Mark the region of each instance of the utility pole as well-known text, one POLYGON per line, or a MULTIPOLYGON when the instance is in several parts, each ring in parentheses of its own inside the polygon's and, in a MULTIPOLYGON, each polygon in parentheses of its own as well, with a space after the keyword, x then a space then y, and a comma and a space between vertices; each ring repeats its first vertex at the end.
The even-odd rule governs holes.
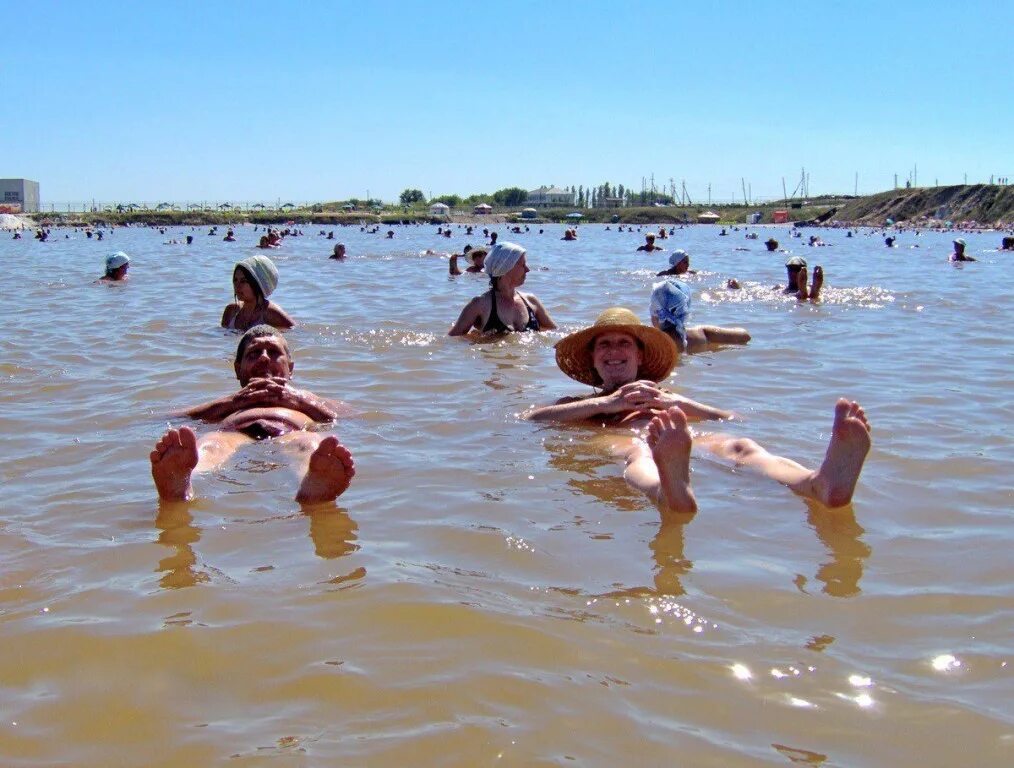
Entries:
POLYGON ((895 173, 894 176, 894 189, 897 189, 898 187, 897 177, 897 173, 895 173))
POLYGON ((744 204, 749 205, 748 201, 747 196, 745 181, 743 177, 741 177, 741 181, 742 191, 744 198, 744 204))
POLYGON ((856 172, 855 175, 854 196, 858 197, 858 172, 856 172))
POLYGON ((783 201, 786 205, 788 202, 788 198, 785 181, 785 177, 782 177, 783 195, 783 201))
MULTIPOLYGON (((710 209, 711 203, 711 183, 709 183, 708 186, 708 205, 710 209)), ((684 183, 684 187, 685 189, 685 185, 684 183)))

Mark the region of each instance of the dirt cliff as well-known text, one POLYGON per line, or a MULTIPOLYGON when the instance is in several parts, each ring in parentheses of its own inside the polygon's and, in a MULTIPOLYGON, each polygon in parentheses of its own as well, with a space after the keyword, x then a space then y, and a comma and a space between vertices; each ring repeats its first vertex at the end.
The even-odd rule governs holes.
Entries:
POLYGON ((942 187, 901 189, 853 199, 839 209, 834 218, 840 221, 880 226, 889 218, 897 222, 924 223, 925 219, 954 222, 975 222, 983 226, 1014 226, 1014 186, 984 185, 959 185, 942 187))

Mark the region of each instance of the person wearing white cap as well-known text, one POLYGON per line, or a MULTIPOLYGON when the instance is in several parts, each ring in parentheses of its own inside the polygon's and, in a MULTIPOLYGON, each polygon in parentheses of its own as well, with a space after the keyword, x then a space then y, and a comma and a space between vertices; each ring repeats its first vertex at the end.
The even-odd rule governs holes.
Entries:
POLYGON ((105 263, 105 274, 98 280, 106 282, 120 282, 128 279, 127 272, 129 267, 130 259, 126 253, 120 251, 107 256, 105 263))
POLYGON ((832 508, 849 504, 871 443, 869 423, 860 404, 840 398, 835 405, 832 432, 823 461, 818 470, 811 470, 794 461, 771 453, 752 440, 720 434, 691 434, 687 421, 730 419, 734 414, 693 401, 661 386, 675 367, 680 352, 670 336, 660 330, 642 323, 631 310, 615 306, 602 312, 593 325, 573 333, 555 344, 557 365, 564 374, 595 389, 591 395, 564 398, 524 413, 527 420, 594 424, 602 426, 645 430, 642 438, 630 439, 629 433, 614 432, 613 451, 626 462, 624 477, 629 485, 655 502, 663 514, 695 514, 698 505, 691 484, 689 461, 692 442, 738 466, 748 467, 790 488, 794 493, 832 508))
POLYGON ((491 289, 485 293, 470 300, 461 312, 457 320, 448 332, 448 336, 462 336, 477 328, 482 334, 552 330, 557 326, 539 300, 532 294, 524 294, 517 290, 524 282, 529 269, 526 264, 525 251, 520 245, 508 242, 500 242, 492 247, 484 261, 484 268, 490 279, 491 289))
POLYGON ((681 249, 677 249, 670 254, 669 259, 670 268, 656 273, 656 276, 664 276, 688 274, 696 274, 696 270, 690 269, 690 257, 687 251, 681 249))
POLYGON ((220 325, 226 329, 244 331, 258 324, 266 324, 282 330, 291 329, 296 324, 280 306, 267 300, 278 284, 279 277, 277 269, 270 259, 263 255, 255 255, 239 262, 234 266, 233 281, 235 301, 225 306, 220 325))

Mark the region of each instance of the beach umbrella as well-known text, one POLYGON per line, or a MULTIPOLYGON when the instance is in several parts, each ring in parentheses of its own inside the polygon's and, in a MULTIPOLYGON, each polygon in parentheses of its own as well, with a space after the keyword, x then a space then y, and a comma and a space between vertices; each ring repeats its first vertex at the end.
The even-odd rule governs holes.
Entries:
POLYGON ((572 212, 574 213, 567 214, 566 218, 571 219, 579 219, 583 218, 583 214, 582 214, 578 212, 572 212))

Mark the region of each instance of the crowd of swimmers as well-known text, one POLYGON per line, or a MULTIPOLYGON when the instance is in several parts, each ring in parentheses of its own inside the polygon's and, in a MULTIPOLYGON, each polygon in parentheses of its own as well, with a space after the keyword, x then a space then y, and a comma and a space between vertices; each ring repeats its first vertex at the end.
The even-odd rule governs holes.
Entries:
MULTIPOLYGON (((693 272, 687 251, 674 248, 646 299, 651 325, 642 323, 634 312, 621 306, 604 309, 592 325, 565 336, 555 344, 556 364, 567 377, 592 388, 592 393, 563 398, 549 405, 531 407, 523 416, 532 421, 565 423, 582 422, 640 430, 640 437, 618 439, 614 447, 628 483, 656 503, 662 515, 695 513, 698 508, 689 473, 691 444, 776 480, 806 498, 833 508, 850 503, 870 444, 870 424, 861 406, 842 397, 834 404, 831 435, 822 462, 814 469, 773 453, 749 439, 719 433, 693 435, 688 424, 699 421, 726 421, 736 417, 733 411, 696 402, 663 386, 681 355, 747 343, 752 339, 746 328, 689 324, 693 291, 683 278, 693 272)), ((296 499, 305 504, 333 501, 346 490, 356 471, 351 454, 328 429, 348 407, 293 386, 294 357, 281 332, 295 326, 295 320, 269 298, 279 283, 279 271, 267 255, 257 254, 236 262, 232 274, 233 300, 222 310, 221 327, 242 333, 233 363, 239 390, 177 414, 215 426, 200 437, 187 425, 167 430, 150 455, 153 479, 161 500, 180 503, 193 497, 192 476, 221 466, 243 443, 272 438, 295 457, 299 476, 296 499)), ((490 287, 464 305, 448 332, 449 337, 551 331, 559 327, 535 294, 521 291, 529 271, 526 249, 517 243, 498 241, 496 232, 485 229, 486 244, 449 255, 449 275, 485 274, 490 287)), ((807 260, 797 255, 786 259, 787 282, 776 289, 801 301, 819 302, 823 288, 823 269, 816 265, 809 280, 807 260)), ((126 282, 131 259, 119 250, 107 257, 101 282, 126 282)), ((279 248, 286 237, 302 235, 301 231, 267 229, 257 243, 260 249, 279 248)), ((646 234, 640 252, 666 251, 657 242, 675 234, 662 227, 646 234)), ((951 261, 973 261, 962 238, 954 239, 951 261)), ((345 260, 347 247, 335 243, 330 259, 345 260)), ((771 237, 764 244, 768 252, 779 252, 779 243, 771 237)), ((1003 237, 1002 250, 1014 250, 1014 237, 1003 237)), ((566 229, 564 240, 577 239, 576 228, 566 229)), ((235 242, 235 232, 230 228, 222 240, 235 242)), ((725 286, 734 290, 741 286, 733 278, 725 286)), ((824 245, 816 235, 808 245, 824 245)))

